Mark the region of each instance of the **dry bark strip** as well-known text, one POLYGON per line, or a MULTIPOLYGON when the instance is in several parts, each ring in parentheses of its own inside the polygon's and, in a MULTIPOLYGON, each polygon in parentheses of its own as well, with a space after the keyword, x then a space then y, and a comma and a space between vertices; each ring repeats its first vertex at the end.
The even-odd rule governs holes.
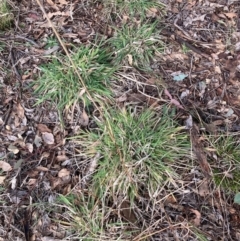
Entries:
POLYGON ((196 156, 201 168, 203 173, 206 176, 204 177, 210 178, 211 176, 211 169, 209 164, 207 160, 207 157, 204 151, 204 147, 202 143, 201 142, 199 133, 196 124, 193 124, 193 126, 190 133, 193 150, 196 156))

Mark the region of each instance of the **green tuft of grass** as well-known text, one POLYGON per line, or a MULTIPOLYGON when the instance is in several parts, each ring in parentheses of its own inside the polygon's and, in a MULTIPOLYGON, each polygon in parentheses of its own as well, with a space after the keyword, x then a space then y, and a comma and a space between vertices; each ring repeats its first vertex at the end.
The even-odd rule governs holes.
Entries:
POLYGON ((160 35, 156 33, 157 26, 158 22, 156 22, 149 24, 144 24, 139 26, 135 25, 125 25, 120 29, 115 29, 115 35, 107 41, 110 43, 111 48, 114 53, 114 60, 116 64, 131 65, 142 71, 152 71, 150 66, 151 62, 156 54, 163 52, 165 44, 160 40, 160 35))
POLYGON ((13 15, 10 9, 9 5, 8 5, 6 0, 1 0, 0 3, 0 30, 2 30, 2 31, 10 27, 12 23, 13 19, 13 15))
POLYGON ((195 227, 192 227, 192 230, 191 230, 195 235, 197 239, 197 240, 202 241, 208 241, 209 239, 204 235, 207 235, 202 232, 202 231, 195 227))
POLYGON ((2 51, 3 52, 6 46, 6 44, 2 42, 0 42, 0 55, 2 51))
POLYGON ((51 48, 58 45, 59 44, 56 38, 54 37, 49 37, 46 41, 45 49, 51 48))
POLYGON ((187 54, 190 50, 184 43, 182 46, 182 52, 185 54, 187 54))
POLYGON ((96 240, 119 240, 117 241, 130 240, 133 236, 134 230, 129 231, 129 225, 125 223, 116 215, 117 211, 111 208, 104 204, 99 200, 89 195, 85 195, 85 197, 83 193, 72 194, 74 193, 64 196, 60 194, 56 204, 66 207, 66 213, 62 214, 69 221, 62 221, 62 223, 70 227, 72 235, 72 237, 77 238, 88 241, 96 240))
POLYGON ((110 109, 105 112, 104 121, 97 121, 98 129, 93 132, 87 132, 81 131, 78 136, 73 138, 83 146, 83 152, 87 154, 91 157, 97 153, 101 153, 101 158, 98 163, 98 167, 92 177, 91 189, 95 196, 101 198, 122 196, 132 201, 144 192, 152 196, 159 187, 160 184, 170 176, 171 179, 176 175, 172 169, 171 164, 189 155, 190 149, 190 144, 186 133, 179 131, 183 128, 177 126, 170 114, 166 111, 161 115, 149 110, 145 110, 140 113, 132 110, 122 109, 110 109))
POLYGON ((148 11, 154 10, 155 12, 159 12, 163 10, 164 7, 163 4, 156 0, 121 0, 113 1, 106 0, 102 1, 103 4, 106 9, 111 9, 110 13, 111 12, 112 12, 126 16, 132 18, 136 18, 142 20, 146 19, 148 14, 148 11))
POLYGON ((233 192, 239 191, 240 185, 240 142, 235 136, 229 135, 227 136, 221 136, 214 140, 210 140, 210 142, 213 148, 214 148, 219 159, 219 163, 218 167, 214 169, 213 174, 214 172, 214 180, 216 185, 221 187, 226 190, 231 191, 235 191, 233 192))
MULTIPOLYGON (((35 92, 39 97, 37 104, 41 103, 47 100, 57 103, 58 108, 61 110, 72 105, 76 101, 82 98, 84 102, 90 101, 83 95, 83 87, 78 77, 66 56, 60 56, 57 58, 53 58, 52 62, 48 63, 41 68, 41 75, 35 83, 35 92)), ((96 47, 80 46, 75 53, 72 54, 72 59, 76 66, 90 94, 96 99, 99 97, 111 98, 112 93, 109 89, 108 85, 115 72, 116 68, 112 66, 110 56, 105 50, 100 47, 96 47)))

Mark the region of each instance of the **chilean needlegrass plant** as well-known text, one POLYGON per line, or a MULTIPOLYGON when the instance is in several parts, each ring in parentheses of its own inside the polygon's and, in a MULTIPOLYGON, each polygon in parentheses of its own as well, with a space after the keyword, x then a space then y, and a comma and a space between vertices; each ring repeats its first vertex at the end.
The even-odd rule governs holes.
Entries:
MULTIPOLYGON (((90 101, 84 95, 83 87, 73 67, 66 56, 53 57, 53 59, 48 63, 41 67, 41 75, 35 83, 34 81, 35 91, 39 98, 37 104, 39 104, 47 100, 57 103, 59 109, 62 110, 70 106, 81 99, 86 103, 90 101)), ((111 64, 111 60, 109 54, 105 50, 100 47, 91 47, 81 45, 83 46, 78 47, 77 51, 73 53, 71 57, 77 68, 87 88, 93 99, 110 98, 112 94, 108 85, 115 72, 116 68, 111 64)))
POLYGON ((67 228, 72 234, 72 238, 79 240, 93 241, 94 240, 98 241, 99 240, 103 241, 106 240, 116 240, 120 241, 129 240, 134 236, 135 231, 132 229, 130 230, 128 224, 123 222, 117 214, 117 210, 113 208, 107 206, 104 202, 104 205, 101 200, 90 195, 85 195, 82 193, 74 193, 74 192, 66 196, 60 195, 56 201, 55 206, 65 207, 66 212, 61 215, 65 217, 62 221, 58 220, 58 222, 67 228))
POLYGON ((219 186, 226 190, 237 192, 240 188, 240 143, 239 139, 237 135, 226 134, 218 137, 219 138, 213 137, 209 137, 209 142, 211 146, 215 151, 216 155, 218 159, 218 164, 216 168, 214 168, 214 180, 217 186, 219 186))
POLYGON ((13 15, 10 9, 10 7, 7 2, 6 0, 1 0, 0 3, 0 31, 2 31, 10 27, 13 21, 13 15))
POLYGON ((118 64, 125 65, 130 65, 140 70, 145 71, 151 71, 150 65, 156 55, 162 53, 164 49, 165 44, 161 41, 159 33, 156 32, 158 22, 157 21, 153 23, 147 23, 139 26, 136 24, 127 24, 123 25, 121 29, 115 29, 115 33, 113 37, 108 40, 111 48, 114 53, 114 62, 118 64))
POLYGON ((109 12, 117 14, 117 15, 126 16, 130 18, 136 18, 141 20, 145 20, 147 18, 148 12, 152 10, 157 12, 158 11, 159 12, 163 10, 164 6, 163 4, 156 0, 119 0, 115 1, 111 0, 103 0, 101 1, 103 5, 108 11, 109 12))
POLYGON ((158 189, 162 182, 169 178, 177 177, 170 165, 189 155, 190 146, 187 134, 181 131, 183 128, 177 126, 166 109, 162 114, 149 110, 145 110, 139 113, 135 110, 127 109, 112 109, 105 110, 104 121, 96 120, 98 127, 95 131, 89 132, 81 131, 74 141, 79 143, 83 146, 83 151, 89 158, 93 157, 96 153, 100 153, 101 157, 98 163, 98 166, 93 175, 90 188, 91 192, 96 196, 103 199, 121 196, 132 202, 136 198, 143 192, 147 193, 151 198, 158 189))

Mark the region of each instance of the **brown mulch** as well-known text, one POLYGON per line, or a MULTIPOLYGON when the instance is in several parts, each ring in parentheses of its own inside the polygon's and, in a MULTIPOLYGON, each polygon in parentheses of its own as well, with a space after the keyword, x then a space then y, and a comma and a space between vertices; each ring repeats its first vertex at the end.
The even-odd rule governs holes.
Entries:
MULTIPOLYGON (((151 221, 146 221, 149 227, 143 236, 154 233, 151 240, 198 240, 192 231, 202 234, 210 240, 240 240, 240 207, 233 203, 233 193, 228 194, 216 187, 211 180, 211 163, 207 163, 212 153, 201 152, 204 147, 204 133, 214 134, 231 132, 237 134, 240 130, 240 81, 240 5, 238 1, 175 0, 165 2, 167 10, 159 31, 162 39, 167 45, 165 52, 154 61, 155 74, 161 77, 165 86, 173 99, 181 106, 177 114, 180 122, 184 123, 189 116, 193 115, 195 149, 200 146, 197 167, 183 174, 184 167, 178 169, 183 179, 173 186, 167 186, 158 198, 156 204, 147 198, 138 204, 142 216, 151 217, 151 221), (174 76, 179 76, 183 74, 187 76, 181 81, 174 80, 174 76), (201 120, 206 132, 202 132, 201 120)), ((10 164, 12 168, 4 177, 4 190, 0 189, 1 200, 0 213, 0 240, 42 240, 48 236, 62 241, 67 235, 64 229, 50 219, 59 219, 61 214, 54 214, 41 209, 42 203, 53 203, 58 193, 67 194, 72 188, 77 186, 81 172, 76 165, 80 158, 74 145, 65 139, 73 135, 81 125, 78 119, 64 115, 65 126, 62 125, 57 109, 48 102, 38 106, 35 105, 36 99, 30 86, 39 74, 39 66, 48 61, 48 56, 61 51, 60 45, 49 46, 49 38, 55 38, 36 1, 13 1, 14 6, 15 22, 13 28, 7 32, 0 34, 0 42, 4 42, 5 48, 0 53, 0 143, 0 158, 10 164), (38 204, 35 208, 29 204, 38 204)), ((85 44, 99 34, 107 38, 112 35, 112 31, 103 15, 104 9, 102 4, 89 5, 89 1, 75 1, 68 5, 63 1, 45 1, 44 7, 67 46, 85 44)), ((137 88, 133 86, 133 90, 121 101, 142 103, 154 101, 159 93, 155 88, 137 88)), ((166 91, 161 98, 171 102, 166 91)), ((133 240, 139 240, 143 237, 137 237, 133 240)), ((75 111, 74 116, 80 115, 75 111)), ((124 85, 120 89, 128 88, 124 85)), ((160 99, 157 104, 162 104, 160 99)))

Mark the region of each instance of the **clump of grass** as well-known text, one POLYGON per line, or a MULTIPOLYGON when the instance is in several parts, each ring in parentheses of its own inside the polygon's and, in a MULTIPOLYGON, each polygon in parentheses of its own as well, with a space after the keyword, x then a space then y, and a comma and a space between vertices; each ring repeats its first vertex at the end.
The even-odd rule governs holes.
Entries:
POLYGON ((164 48, 164 44, 161 40, 159 36, 156 32, 156 27, 159 22, 155 22, 150 24, 145 24, 138 26, 135 24, 125 25, 120 29, 115 29, 115 35, 111 38, 109 40, 110 45, 114 54, 114 59, 115 63, 125 65, 132 65, 140 70, 147 71, 152 71, 150 66, 151 62, 156 54, 163 52, 164 48))
POLYGON ((95 196, 105 199, 108 196, 113 197, 122 196, 132 201, 139 196, 143 192, 147 192, 151 197, 162 182, 169 177, 173 178, 175 175, 171 168, 171 163, 185 157, 189 154, 190 146, 186 133, 181 132, 180 129, 166 110, 162 115, 157 114, 150 110, 145 110, 140 113, 129 110, 109 109, 105 114, 105 122, 97 121, 98 129, 94 132, 82 132, 75 138, 83 147, 83 152, 89 154, 89 158, 96 153, 101 153, 102 158, 99 161, 97 170, 93 173, 91 188, 95 196))
POLYGON ((13 14, 11 12, 9 5, 8 5, 6 0, 1 0, 0 3, 0 30, 2 30, 2 31, 11 26, 13 19, 13 14))
MULTIPOLYGON (((52 61, 41 68, 41 76, 35 83, 35 93, 42 97, 39 97, 37 104, 41 103, 46 100, 50 100, 57 103, 59 109, 63 109, 71 105, 80 98, 84 99, 84 101, 89 101, 80 94, 84 88, 83 87, 78 77, 66 56, 59 56, 58 58, 54 57, 52 61)), ((80 46, 76 52, 72 54, 72 59, 76 66, 90 94, 95 98, 102 96, 109 98, 111 97, 111 93, 108 87, 109 81, 113 76, 115 69, 110 62, 111 60, 109 54, 105 50, 100 47, 96 47, 80 46)))
POLYGON ((219 167, 215 168, 214 173, 214 180, 216 184, 217 185, 222 187, 223 189, 236 192, 237 191, 239 191, 240 185, 240 141, 235 137, 231 135, 226 135, 228 136, 221 136, 214 140, 210 140, 211 145, 212 145, 215 150, 217 155, 219 158, 219 167))
POLYGON ((51 48, 58 45, 58 42, 56 38, 54 37, 49 37, 46 41, 45 49, 51 48))
POLYGON ((65 196, 61 195, 60 194, 56 204, 60 204, 66 208, 66 213, 62 215, 69 220, 67 222, 63 220, 62 224, 69 226, 71 230, 72 237, 87 241, 98 240, 119 240, 131 240, 134 230, 130 231, 128 223, 123 223, 120 218, 116 215, 117 211, 113 209, 104 204, 98 199, 97 199, 89 195, 85 197, 83 193, 73 193, 65 196))
POLYGON ((113 1, 105 0, 101 2, 103 3, 103 4, 106 9, 111 9, 113 10, 109 12, 112 12, 126 16, 132 18, 139 18, 142 20, 146 19, 148 12, 148 11, 153 10, 157 12, 158 11, 162 11, 163 7, 163 4, 156 0, 121 0, 113 1))
POLYGON ((162 10, 163 6, 159 1, 153 0, 125 0, 124 2, 123 0, 123 4, 122 8, 126 13, 129 12, 129 15, 132 17, 140 16, 141 19, 146 18, 147 12, 148 11, 152 9, 155 9, 155 11, 159 11, 162 10))

